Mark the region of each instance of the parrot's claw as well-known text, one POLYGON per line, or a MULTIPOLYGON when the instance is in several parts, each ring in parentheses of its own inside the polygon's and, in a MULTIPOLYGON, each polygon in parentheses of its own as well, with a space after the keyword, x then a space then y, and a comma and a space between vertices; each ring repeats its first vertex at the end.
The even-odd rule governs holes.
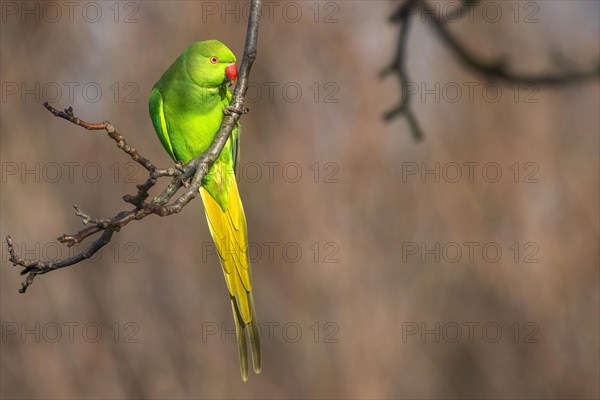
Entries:
POLYGON ((178 161, 174 167, 182 173, 186 172, 185 171, 184 166, 185 165, 182 161, 178 161))
MULTIPOLYGON (((185 168, 185 164, 183 161, 179 161, 175 164, 175 168, 183 174, 186 172, 185 168)), ((187 189, 190 186, 191 182, 190 184, 191 179, 180 179, 183 186, 183 187, 187 189)))
POLYGON ((235 113, 237 113, 237 111, 234 107, 230 106, 228 106, 223 109, 223 113, 228 116, 231 116, 235 113))
MULTIPOLYGON (((223 109, 223 113, 228 116, 232 116, 234 114, 240 114, 240 113, 237 109, 232 106, 228 106, 223 109)), ((242 114, 247 114, 249 111, 250 110, 246 107, 244 107, 241 113, 242 114)))

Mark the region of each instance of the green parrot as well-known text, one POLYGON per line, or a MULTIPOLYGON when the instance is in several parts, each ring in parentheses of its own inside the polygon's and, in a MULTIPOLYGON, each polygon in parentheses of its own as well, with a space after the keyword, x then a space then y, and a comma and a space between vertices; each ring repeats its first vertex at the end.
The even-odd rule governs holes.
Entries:
MULTIPOLYGON (((227 85, 237 78, 236 58, 227 46, 215 39, 190 44, 166 71, 154 86, 149 101, 149 110, 153 125, 164 148, 175 161, 186 163, 208 149, 220 127, 225 107, 230 105, 232 95, 227 85)), ((255 308, 252 293, 251 269, 247 251, 248 247, 246 220, 234 173, 239 156, 239 124, 233 131, 216 162, 212 165, 204 179, 200 190, 210 231, 218 252, 230 297, 236 331, 242 379, 248 380, 248 359, 247 343, 250 339, 254 372, 259 373, 261 369, 261 355, 255 308)))

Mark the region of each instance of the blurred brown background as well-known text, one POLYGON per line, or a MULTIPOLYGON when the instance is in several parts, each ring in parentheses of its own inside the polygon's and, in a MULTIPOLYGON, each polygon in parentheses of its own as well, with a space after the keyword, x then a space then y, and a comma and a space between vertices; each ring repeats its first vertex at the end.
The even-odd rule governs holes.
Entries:
MULTIPOLYGON (((414 21, 408 46, 408 69, 412 82, 435 94, 418 93, 413 106, 427 137, 416 144, 402 118, 385 124, 381 116, 399 100, 397 80, 377 77, 396 51, 398 27, 386 21, 400 3, 384 1, 281 2, 265 7, 248 106, 252 111, 243 118, 241 191, 248 221, 258 315, 263 327, 263 373, 241 382, 228 295, 199 201, 169 219, 154 217, 128 225, 94 261, 39 277, 24 296, 17 292, 22 280, 2 245, 0 395, 4 398, 551 398, 597 398, 599 394, 599 237, 599 79, 564 87, 532 89, 502 84, 500 98, 475 74, 460 65, 427 24, 414 21), (470 183, 466 164, 478 162, 470 183), (440 175, 421 175, 424 169, 435 169, 437 163, 440 175), (463 176, 453 184, 458 164, 463 176), (475 86, 472 100, 465 83, 475 86), (503 176, 494 182, 498 165, 503 176), (463 89, 456 102, 455 86, 463 89)), ((212 38, 223 40, 241 58, 245 29, 246 3, 185 1, 57 3, 2 1, 1 36, 1 236, 12 235, 24 256, 51 258, 69 253, 53 239, 82 227, 70 206, 74 203, 96 216, 110 216, 127 206, 119 199, 145 177, 102 133, 87 132, 49 114, 41 105, 46 99, 60 109, 72 105, 81 118, 92 121, 110 120, 140 152, 164 167, 170 162, 154 134, 146 106, 153 83, 190 42, 212 38)), ((573 67, 586 67, 599 60, 599 2, 592 1, 485 2, 450 28, 473 52, 493 59, 505 55, 515 71, 555 71, 557 57, 573 67)), ((437 2, 441 13, 449 3, 437 2)))

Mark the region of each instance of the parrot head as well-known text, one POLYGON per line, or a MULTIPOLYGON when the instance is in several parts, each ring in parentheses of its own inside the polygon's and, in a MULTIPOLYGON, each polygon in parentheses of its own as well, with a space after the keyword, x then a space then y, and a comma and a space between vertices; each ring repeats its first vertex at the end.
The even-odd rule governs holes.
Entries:
POLYGON ((206 40, 208 41, 197 42, 188 46, 185 51, 185 61, 187 70, 192 80, 198 85, 204 87, 217 87, 237 79, 238 73, 235 56, 229 48, 221 42, 217 40, 206 40))

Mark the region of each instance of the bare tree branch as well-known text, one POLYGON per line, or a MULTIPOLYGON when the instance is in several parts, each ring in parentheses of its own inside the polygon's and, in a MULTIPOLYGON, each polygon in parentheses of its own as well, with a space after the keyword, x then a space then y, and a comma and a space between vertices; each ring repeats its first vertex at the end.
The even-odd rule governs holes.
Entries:
MULTIPOLYGON (((576 82, 600 75, 600 62, 590 68, 583 70, 574 70, 564 71, 554 74, 550 73, 522 74, 511 71, 503 60, 491 62, 482 59, 465 48, 449 31, 446 25, 437 18, 429 18, 433 21, 432 25, 440 38, 456 55, 464 64, 486 78, 502 80, 512 83, 517 83, 547 85, 563 85, 576 82)), ((431 15, 434 11, 428 3, 423 1, 422 5, 425 15, 431 15)))
POLYGON ((203 180, 211 165, 216 161, 242 114, 247 111, 244 107, 244 99, 248 86, 250 70, 257 55, 257 45, 259 24, 262 8, 262 0, 251 0, 245 46, 237 83, 234 90, 231 105, 224 110, 224 116, 219 130, 207 151, 183 165, 179 164, 166 169, 159 169, 126 141, 124 135, 118 132, 110 122, 96 123, 86 122, 75 116, 72 107, 60 112, 45 102, 44 105, 51 113, 87 130, 105 130, 110 138, 114 140, 119 148, 148 171, 148 179, 137 187, 137 194, 123 196, 124 201, 133 205, 133 209, 119 212, 111 218, 94 218, 83 212, 76 204, 74 207, 77 215, 87 227, 74 234, 63 234, 57 240, 69 247, 73 246, 98 233, 102 232, 101 236, 73 256, 54 261, 24 260, 16 254, 12 238, 7 236, 9 259, 14 265, 22 268, 21 275, 29 274, 18 292, 24 293, 31 284, 36 276, 79 263, 91 257, 111 240, 113 234, 132 221, 142 219, 152 214, 163 217, 178 213, 197 195, 203 180), (159 178, 170 177, 172 182, 148 203, 149 190, 155 186, 159 178), (174 197, 181 188, 185 189, 178 197, 174 197))
POLYGON ((402 116, 406 117, 414 138, 418 140, 422 139, 423 134, 411 107, 411 98, 406 89, 408 78, 405 64, 406 56, 406 45, 411 19, 421 10, 427 21, 431 21, 434 31, 438 36, 464 65, 470 68, 486 79, 494 79, 508 83, 512 83, 554 86, 565 85, 600 76, 600 61, 591 67, 583 70, 564 70, 558 73, 540 73, 532 74, 512 72, 503 60, 497 61, 486 61, 466 48, 447 28, 447 21, 455 21, 462 15, 464 11, 479 4, 479 0, 463 0, 461 8, 457 8, 455 12, 444 17, 440 17, 426 0, 406 0, 389 19, 393 22, 401 24, 396 54, 390 66, 382 71, 382 77, 395 73, 400 81, 401 89, 401 103, 385 114, 384 119, 389 120, 402 116))
POLYGON ((406 70, 406 47, 411 20, 411 14, 418 6, 418 0, 409 0, 400 7, 398 11, 391 18, 392 21, 397 21, 401 23, 398 48, 392 64, 381 73, 382 77, 386 76, 391 73, 396 73, 401 87, 401 101, 399 105, 385 114, 384 118, 388 121, 402 115, 406 116, 409 125, 412 133, 415 140, 419 141, 423 139, 423 134, 411 107, 411 98, 405 88, 406 83, 409 81, 408 74, 406 70))

